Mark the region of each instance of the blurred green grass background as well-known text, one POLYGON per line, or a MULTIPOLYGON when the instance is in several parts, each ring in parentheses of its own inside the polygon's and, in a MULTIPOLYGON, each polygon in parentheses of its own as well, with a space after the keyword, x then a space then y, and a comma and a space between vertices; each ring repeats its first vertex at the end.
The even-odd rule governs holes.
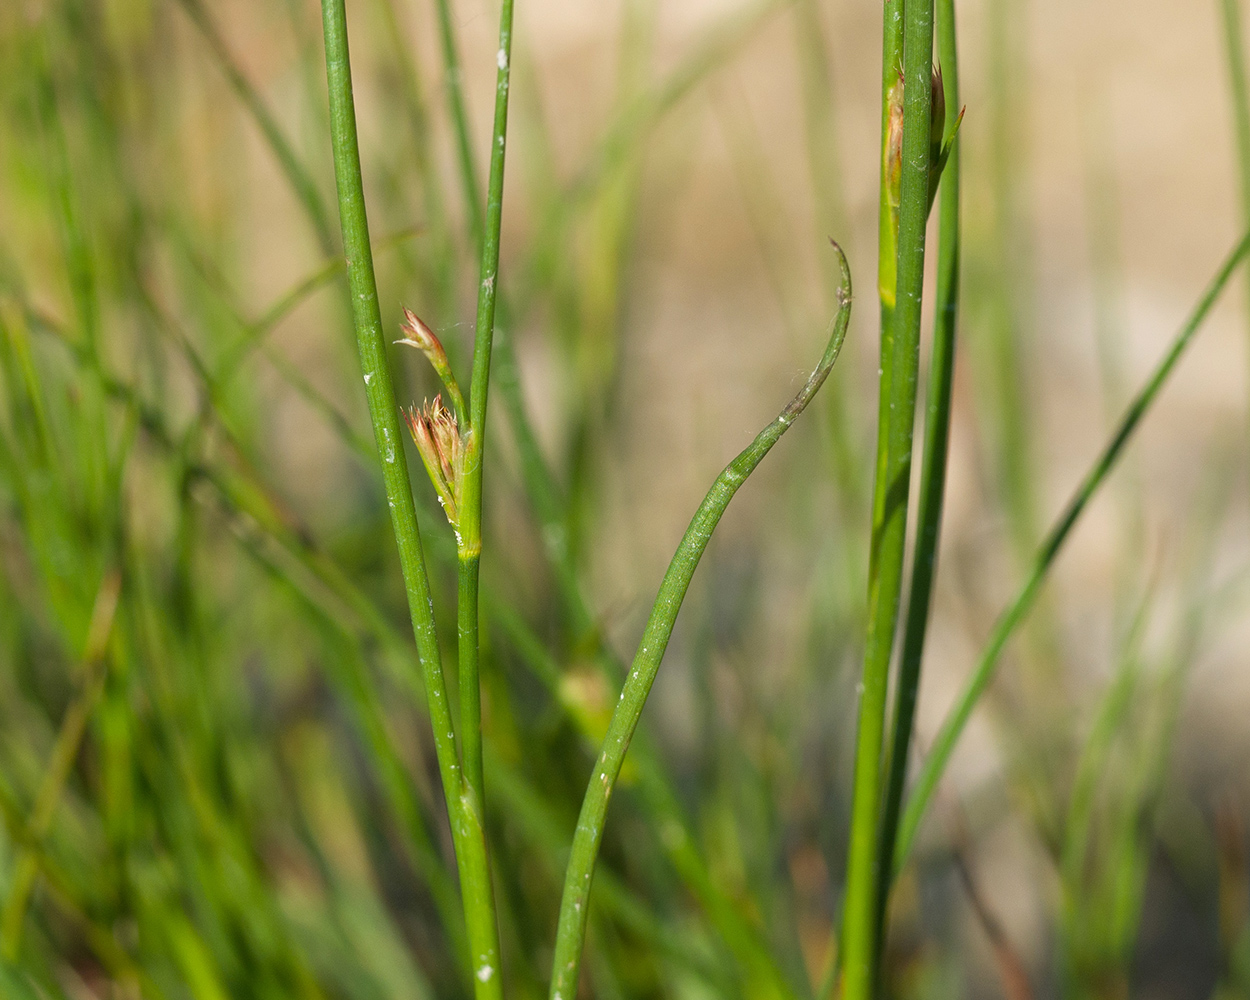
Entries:
MULTIPOLYGON (((0 989, 3 997, 450 998, 468 995, 464 933, 416 660, 354 352, 335 219, 318 10, 303 0, 14 0, 0 7, 0 989)), ((519 5, 502 273, 505 296, 485 526, 483 689, 490 822, 509 995, 544 996, 563 865, 591 755, 668 555, 708 481, 792 391, 816 353, 835 290, 826 236, 845 246, 863 290, 875 255, 879 6, 794 0, 667 4, 624 0, 612 5, 519 5)), ((1235 997, 1250 990, 1247 751, 1246 330, 1243 303, 1229 299, 1089 515, 964 744, 898 894, 887 970, 892 996, 1235 997)), ((967 246, 950 495, 918 738, 924 747, 1039 537, 1240 225, 1229 99, 1216 5, 961 4, 967 246)), ((841 893, 864 588, 876 368, 875 314, 864 290, 844 357, 822 398, 731 508, 698 573, 615 803, 595 890, 585 984, 590 997, 808 997, 827 972, 841 893)), ((385 319, 398 338, 401 304, 437 329, 460 372, 468 366, 476 273, 434 6, 421 0, 359 0, 349 6, 365 172, 385 319)), ((480 169, 494 77, 493 8, 470 0, 452 11, 480 169)), ((444 637, 453 635, 454 545, 424 481, 414 481, 444 637)), ((421 363, 396 352, 403 403, 436 391, 421 363)))

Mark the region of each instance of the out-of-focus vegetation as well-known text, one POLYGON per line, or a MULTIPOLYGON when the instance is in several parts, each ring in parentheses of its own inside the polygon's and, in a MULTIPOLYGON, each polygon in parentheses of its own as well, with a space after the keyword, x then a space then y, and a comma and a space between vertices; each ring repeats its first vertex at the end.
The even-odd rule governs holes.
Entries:
MULTIPOLYGON (((468 997, 474 980, 426 703, 360 378, 335 206, 319 10, 305 0, 10 0, 0 8, 0 997, 397 999, 468 997)), ((593 998, 815 998, 832 979, 845 878, 856 702, 864 631, 875 420, 878 7, 803 0, 530 8, 519 0, 482 563, 482 692, 487 818, 508 997, 546 996, 564 868, 586 779, 667 558, 711 478, 794 392, 838 303, 831 235, 847 250, 861 291, 837 376, 744 490, 707 550, 615 795, 592 897, 582 990, 593 998)), ((1223 337, 1195 364, 1206 383, 1165 401, 1080 529, 984 703, 895 892, 883 987, 888 996, 1243 997, 1250 989, 1244 726, 1226 734, 1219 711, 1244 710, 1246 579, 1245 406, 1225 406, 1216 374, 1246 367, 1240 340, 1223 337)), ((1175 264, 1144 272, 1130 239, 1143 217, 1178 223, 1166 204, 1122 195, 1116 128, 1143 142, 1095 75, 1073 130, 1077 207, 1054 224, 1029 198, 1046 202, 1050 152, 1026 134, 1037 98, 1022 3, 993 0, 958 12, 964 36, 965 261, 950 493, 917 736, 921 754, 1052 519, 1164 346, 1154 334, 1177 326, 1234 238, 1233 115, 1219 131, 1230 185, 1209 203, 1189 178, 1166 189, 1222 216, 1159 247, 1175 264)), ((398 339, 403 304, 436 330, 467 385, 495 57, 492 4, 455 2, 446 22, 427 0, 351 0, 353 67, 383 320, 398 339)), ((448 671, 455 672, 456 543, 425 480, 412 477, 448 671)), ((391 353, 402 405, 439 390, 415 351, 391 353)), ((1236 4, 1226 0, 1200 58, 1238 62, 1236 4)))

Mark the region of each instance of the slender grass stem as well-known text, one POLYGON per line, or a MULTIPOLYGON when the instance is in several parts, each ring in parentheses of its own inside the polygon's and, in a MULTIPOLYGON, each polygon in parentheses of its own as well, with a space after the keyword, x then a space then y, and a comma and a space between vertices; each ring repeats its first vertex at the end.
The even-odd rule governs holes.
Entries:
MULTIPOLYGON (((1243 39, 1240 0, 1221 0, 1222 23, 1236 137, 1243 224, 1250 224, 1250 93, 1248 87, 1243 39)), ((1246 292, 1250 303, 1250 273, 1248 273, 1246 292)))
POLYGON ((26 908, 40 869, 38 849, 48 833, 80 749, 87 725, 103 691, 107 673, 106 653, 117 609, 121 584, 120 574, 114 570, 105 574, 95 600, 82 659, 82 690, 66 709, 38 795, 32 809, 25 833, 30 842, 17 853, 6 900, 0 915, 0 959, 11 963, 17 960, 26 908))
MULTIPOLYGON (((484 231, 481 243, 481 261, 462 496, 458 526, 458 636, 462 759, 467 793, 479 815, 484 815, 484 802, 479 665, 479 568, 481 545, 481 519, 487 401, 497 296, 510 75, 513 0, 502 0, 500 19, 496 97, 484 231)), ((479 968, 478 979, 499 967, 497 957, 479 968)))
MULTIPOLYGON (((976 270, 983 273, 988 317, 981 343, 982 396, 989 401, 984 427, 994 453, 996 487, 1007 518, 1009 541, 1020 566, 1025 566, 1040 529, 1036 505, 1036 443, 1031 418, 1031 385, 1025 373, 1030 360, 1028 303, 1031 297, 1031 254, 1029 224, 1023 210, 1024 192, 1031 168, 1026 129, 1022 125, 1028 110, 1028 71, 1024 0, 1002 0, 986 8, 989 92, 985 101, 989 147, 989 171, 983 182, 992 214, 991 239, 976 270)), ((1038 636, 1038 647, 1043 651, 1048 640, 1044 633, 1038 636)))
POLYGON ((322 6, 333 151, 343 237, 354 320, 368 403, 382 470, 425 686, 439 768, 450 816, 475 977, 474 988, 478 1000, 497 1000, 502 996, 497 925, 482 816, 471 790, 467 790, 456 754, 453 721, 445 687, 431 599, 383 333, 371 252, 356 129, 344 0, 323 0, 322 6))
MULTIPOLYGON (((522 400, 517 363, 506 329, 498 332, 498 357, 494 373, 518 449, 524 488, 542 528, 541 534, 568 613, 580 638, 593 631, 593 619, 584 602, 569 547, 563 496, 541 452, 522 400)), ((477 171, 468 134, 468 122, 458 90, 460 75, 454 32, 449 20, 444 27, 444 53, 450 85, 448 99, 461 153, 461 171, 474 239, 482 247, 484 263, 479 290, 478 343, 483 343, 484 297, 489 291, 500 316, 507 322, 509 306, 497 279, 498 221, 491 214, 500 208, 502 188, 495 190, 496 160, 502 177, 506 118, 500 122, 500 96, 506 101, 505 69, 500 71, 485 227, 475 221, 477 171), (492 266, 484 266, 489 253, 492 266)), ((581 199, 595 190, 626 145, 631 126, 642 134, 687 92, 696 80, 741 43, 750 28, 777 2, 766 1, 729 20, 661 86, 628 106, 591 168, 574 187, 581 199)), ((669 854, 726 937, 749 964, 775 983, 784 981, 755 926, 744 920, 713 883, 686 832, 686 822, 677 813, 669 783, 657 767, 645 785, 656 820, 668 829, 681 829, 679 844, 669 854)), ((473 749, 474 737, 465 742, 467 715, 478 716, 476 615, 462 600, 458 617, 460 624, 462 747, 473 749)), ((475 447, 482 447, 486 396, 479 365, 489 366, 489 358, 475 351, 471 405, 481 405, 482 417, 471 415, 475 447)), ((501 34, 500 51, 510 72, 512 55, 501 34)), ((466 560, 461 560, 461 595, 465 592, 466 560)), ((466 775, 471 765, 466 755, 466 775)), ((480 492, 473 501, 480 505, 480 492)))
MULTIPOLYGON (((927 391, 916 542, 897 685, 887 787, 881 831, 877 895, 877 947, 879 960, 888 923, 887 915, 893 868, 883 860, 893 857, 904 788, 919 687, 922 658, 930 613, 942 518, 950 425, 960 273, 960 153, 958 140, 954 140, 941 176, 934 335, 927 391)), ((936 34, 947 109, 960 108, 954 0, 937 0, 936 34)), ((950 131, 958 127, 953 120, 950 131)))
POLYGON ((947 716, 917 778, 916 784, 905 808, 894 858, 895 872, 905 863, 924 815, 959 738, 975 706, 994 675, 1005 644, 1033 606, 1046 575, 1084 509, 1110 473, 1128 440, 1152 404, 1237 267, 1250 255, 1250 235, 1249 231, 1226 259, 1148 381, 1128 407, 1116 431, 1035 554, 1031 570, 1019 592, 999 618, 976 668, 947 716))
POLYGON ((693 517, 664 576, 636 654, 611 719, 582 804, 566 871, 553 963, 550 1000, 575 1000, 588 914, 590 889, 599 846, 602 840, 610 797, 666 648, 687 589, 713 531, 735 493, 815 395, 827 377, 841 349, 849 319, 851 303, 851 275, 842 251, 835 245, 842 277, 838 298, 839 309, 831 325, 828 344, 820 362, 798 394, 768 426, 719 475, 693 517))
POLYGON ((460 709, 460 745, 465 781, 479 801, 479 811, 484 802, 484 779, 482 758, 481 697, 479 673, 479 555, 467 556, 461 555, 458 560, 458 586, 457 621, 460 709))
MULTIPOLYGON (((848 1000, 865 1000, 873 994, 875 979, 876 899, 882 756, 888 676, 901 593, 919 354, 919 338, 929 186, 933 20, 933 0, 909 0, 902 14, 904 88, 898 211, 896 286, 890 289, 888 261, 882 256, 879 273, 882 302, 882 349, 877 462, 869 569, 868 628, 860 698, 846 893, 843 920, 843 996, 848 1000)), ((898 0, 886 5, 883 85, 885 89, 882 227, 883 241, 891 228, 886 190, 890 184, 889 90, 898 80, 891 67, 896 56, 898 0)))

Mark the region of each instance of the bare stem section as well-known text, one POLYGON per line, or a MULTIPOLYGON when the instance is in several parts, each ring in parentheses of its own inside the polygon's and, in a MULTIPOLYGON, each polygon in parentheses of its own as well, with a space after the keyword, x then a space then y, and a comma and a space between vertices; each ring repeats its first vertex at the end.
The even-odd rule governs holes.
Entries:
MULTIPOLYGON (((926 401, 917 533, 895 699, 888 778, 881 828, 877 895, 878 957, 882 951, 893 868, 885 861, 893 856, 905 783, 920 682, 921 665, 930 616, 944 501, 951 414, 961 258, 960 191, 960 152, 954 136, 960 122, 957 116, 948 129, 946 162, 942 168, 940 186, 936 300, 933 341, 926 401)), ((959 81, 953 0, 938 0, 936 31, 946 109, 959 108, 959 81)))
POLYGON ((929 206, 931 148, 933 0, 909 0, 902 12, 902 129, 896 160, 893 154, 898 79, 890 80, 897 55, 899 0, 886 5, 883 127, 882 222, 882 347, 877 462, 869 569, 868 626, 859 707, 847 883, 843 921, 843 996, 848 1000, 867 1000, 874 992, 877 953, 876 908, 882 765, 888 677, 901 593, 918 369, 926 226, 929 206), (887 256, 893 200, 893 163, 898 162, 897 253, 892 296, 887 256))

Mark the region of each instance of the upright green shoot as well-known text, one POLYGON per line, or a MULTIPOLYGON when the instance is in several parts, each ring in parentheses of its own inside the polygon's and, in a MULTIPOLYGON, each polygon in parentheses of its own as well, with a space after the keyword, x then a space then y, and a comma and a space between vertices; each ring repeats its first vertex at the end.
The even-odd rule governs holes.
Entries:
POLYGON ((885 7, 883 142, 880 290, 882 302, 882 345, 877 462, 872 512, 867 633, 859 706, 846 895, 843 916, 843 996, 848 1000, 867 1000, 875 991, 876 905, 882 757, 888 677, 901 592, 918 368, 926 225, 929 210, 933 20, 933 0, 909 0, 902 12, 902 121, 897 123, 899 78, 893 68, 897 63, 900 0, 894 0, 885 7), (887 256, 895 203, 897 207, 897 252, 893 284, 887 256), (891 175, 898 170, 899 186, 894 190, 891 175), (900 123, 901 143, 893 139, 900 123))
MULTIPOLYGON (((906 775, 920 681, 920 672, 931 607, 943 507, 951 413, 960 271, 960 151, 954 135, 960 124, 957 118, 947 129, 950 145, 940 184, 936 303, 926 407, 916 542, 895 700, 888 782, 882 820, 877 895, 878 951, 880 955, 886 930, 892 867, 885 861, 893 856, 906 775)), ((960 108, 954 0, 937 0, 936 33, 947 109, 960 108)))
MULTIPOLYGON (((1236 138, 1238 161, 1238 177, 1242 206, 1243 223, 1250 224, 1250 93, 1247 80, 1240 0, 1221 0, 1222 23, 1236 138)), ((1250 309, 1250 273, 1248 273, 1246 292, 1250 309)))
POLYGON ((1146 414, 1231 277, 1250 252, 1249 231, 1226 259, 1146 384, 1130 404, 1117 429, 1040 546, 1024 584, 997 621, 981 658, 944 722, 923 765, 905 809, 894 858, 894 867, 897 871, 907 859, 923 816, 973 709, 994 676, 1005 643, 1032 608, 1047 573, 1087 504, 1109 475, 1141 419, 1146 414))
MULTIPOLYGON (((431 599, 382 326, 370 244, 357 137, 344 0, 323 0, 322 6, 332 140, 340 216, 356 334, 368 403, 404 579, 412 624, 422 668, 440 773, 451 821, 478 1000, 497 1000, 502 997, 497 924, 483 821, 475 788, 466 781, 457 756, 452 715, 445 687, 431 599)), ((505 15, 510 18, 511 4, 505 1, 505 15)))
POLYGON ((483 800, 483 782, 479 669, 479 567, 481 547, 481 520, 487 402, 497 297, 510 72, 513 0, 503 0, 500 19, 495 112, 492 140, 484 238, 481 247, 481 260, 463 486, 457 535, 459 572, 458 626, 461 715, 461 741, 465 779, 480 813, 483 800))

